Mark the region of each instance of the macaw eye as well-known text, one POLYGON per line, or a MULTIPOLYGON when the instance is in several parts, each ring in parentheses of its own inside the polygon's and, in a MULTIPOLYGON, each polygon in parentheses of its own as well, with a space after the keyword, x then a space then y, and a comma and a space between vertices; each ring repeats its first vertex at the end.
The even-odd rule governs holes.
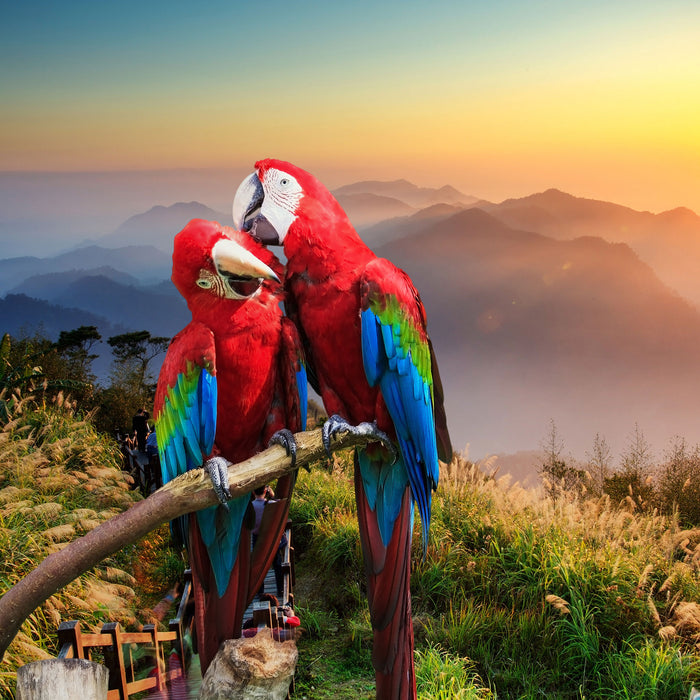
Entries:
POLYGON ((280 184, 283 186, 287 186, 289 183, 290 182, 289 179, 285 178, 284 178, 280 180, 280 184))
POLYGON ((209 289, 213 286, 211 280, 204 278, 199 278, 196 283, 200 288, 205 289, 209 289))

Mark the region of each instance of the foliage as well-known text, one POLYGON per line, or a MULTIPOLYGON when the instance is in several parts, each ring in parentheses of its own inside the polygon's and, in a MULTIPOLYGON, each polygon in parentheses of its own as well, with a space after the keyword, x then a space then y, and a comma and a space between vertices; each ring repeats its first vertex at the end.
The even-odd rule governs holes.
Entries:
MULTIPOLYGON (((38 565, 48 554, 87 532, 141 498, 133 491, 130 477, 121 470, 121 456, 116 445, 109 437, 98 434, 88 419, 74 413, 73 406, 59 394, 53 403, 40 405, 20 396, 11 408, 9 418, 0 431, 0 595, 7 590, 38 565)), ((51 597, 30 616, 9 648, 0 669, 0 697, 12 697, 16 667, 29 661, 57 655, 55 631, 62 620, 77 619, 96 632, 106 621, 117 620, 128 629, 135 629, 145 622, 156 622, 150 609, 175 577, 173 569, 166 579, 159 566, 153 566, 152 573, 162 587, 159 591, 148 585, 151 562, 171 561, 166 533, 157 533, 107 559, 51 597), (133 574, 142 560, 146 560, 146 570, 139 580, 133 574)))
POLYGON ((149 371, 149 365, 152 360, 167 349, 170 339, 166 337, 151 336, 150 331, 145 330, 141 331, 125 333, 120 335, 110 337, 107 341, 111 348, 115 359, 115 368, 118 372, 133 375, 136 384, 146 390, 154 391, 154 380, 149 371))
POLYGON ((59 354, 65 359, 66 367, 66 378, 83 384, 86 388, 85 398, 89 398, 92 394, 92 389, 96 382, 96 377, 92 371, 92 363, 99 355, 89 352, 95 344, 101 341, 101 336, 95 326, 81 326, 70 331, 61 331, 59 338, 55 346, 59 354))
POLYGON ((555 500, 567 494, 581 495, 586 489, 586 471, 573 466, 562 457, 563 445, 560 440, 555 423, 551 421, 550 433, 544 444, 544 458, 540 468, 539 473, 546 491, 550 498, 555 500))
POLYGON ((131 432, 132 418, 139 408, 143 408, 150 412, 155 393, 156 381, 149 369, 151 361, 166 350, 170 338, 152 336, 147 330, 111 336, 107 341, 112 349, 114 357, 108 386, 100 389, 96 398, 100 409, 94 420, 99 430, 110 434, 131 432))
POLYGON ((700 523, 700 447, 689 448, 684 438, 677 437, 666 452, 664 460, 658 469, 656 480, 656 494, 655 503, 662 512, 670 512, 677 511, 679 519, 684 526, 691 527, 700 523))

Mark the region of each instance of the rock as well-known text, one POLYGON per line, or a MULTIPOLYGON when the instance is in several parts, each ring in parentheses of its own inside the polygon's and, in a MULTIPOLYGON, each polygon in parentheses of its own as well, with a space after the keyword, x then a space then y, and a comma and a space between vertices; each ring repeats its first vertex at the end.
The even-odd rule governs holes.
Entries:
POLYGON ((294 641, 277 642, 273 638, 270 629, 263 629, 253 637, 224 641, 203 678, 200 694, 200 700, 252 700, 256 699, 285 700, 293 678, 298 656, 297 646, 294 641))

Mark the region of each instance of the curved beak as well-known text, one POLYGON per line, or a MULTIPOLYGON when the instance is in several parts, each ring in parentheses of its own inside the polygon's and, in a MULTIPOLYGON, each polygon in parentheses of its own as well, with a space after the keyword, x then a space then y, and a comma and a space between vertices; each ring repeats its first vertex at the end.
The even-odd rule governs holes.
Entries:
POLYGON ((280 245, 278 232, 261 212, 265 197, 264 190, 256 172, 252 174, 244 179, 238 188, 234 196, 232 211, 234 227, 239 230, 248 232, 254 239, 264 244, 280 245))
POLYGON ((251 252, 236 242, 230 239, 220 239, 214 246, 212 253, 213 260, 220 275, 228 279, 241 282, 248 281, 258 281, 262 279, 267 279, 281 282, 274 271, 251 252))

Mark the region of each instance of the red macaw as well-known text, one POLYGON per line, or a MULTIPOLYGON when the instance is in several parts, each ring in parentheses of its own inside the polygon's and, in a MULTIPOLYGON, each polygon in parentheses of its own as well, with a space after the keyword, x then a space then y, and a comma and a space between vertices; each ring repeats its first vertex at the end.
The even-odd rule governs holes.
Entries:
POLYGON ((283 443, 293 454, 295 447, 291 431, 303 429, 306 417, 306 377, 295 325, 283 316, 279 304, 283 296, 277 270, 281 276, 281 266, 273 254, 245 234, 212 222, 194 219, 174 239, 172 281, 186 300, 193 320, 172 339, 159 376, 154 408, 158 446, 164 483, 190 469, 202 466, 209 472, 222 504, 189 516, 188 548, 194 583, 197 645, 203 673, 224 640, 241 636, 243 612, 257 592, 274 557, 287 519, 290 497, 295 478, 292 474, 277 481, 277 506, 267 508, 253 553, 248 522, 249 495, 230 500, 226 467, 250 457, 273 441, 283 443))
POLYGON ((452 452, 443 405, 442 389, 432 346, 427 334, 425 310, 408 276, 386 259, 379 258, 363 243, 335 198, 316 178, 290 163, 270 159, 256 162, 256 171, 240 184, 233 201, 234 223, 262 242, 283 245, 287 260, 288 313, 296 319, 305 347, 310 381, 321 396, 331 419, 323 428, 328 442, 336 431, 350 429, 344 418, 380 440, 387 434, 399 448, 393 452, 379 441, 356 453, 355 484, 359 523, 368 583, 368 594, 374 637, 373 656, 378 698, 416 698, 410 594, 410 556, 414 500, 421 516, 424 555, 427 545, 432 492, 437 486, 439 471, 438 457, 449 461, 452 452))

